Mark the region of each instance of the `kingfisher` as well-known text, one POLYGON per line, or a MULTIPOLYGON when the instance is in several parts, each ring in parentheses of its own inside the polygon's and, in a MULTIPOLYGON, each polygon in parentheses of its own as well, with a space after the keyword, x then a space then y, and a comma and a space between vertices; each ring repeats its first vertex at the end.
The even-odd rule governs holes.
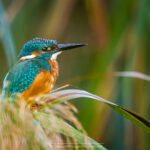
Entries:
POLYGON ((35 38, 25 43, 18 57, 19 59, 17 63, 14 66, 6 75, 3 82, 2 97, 3 100, 7 99, 8 97, 13 104, 18 97, 24 100, 28 103, 33 104, 35 104, 36 98, 43 96, 45 94, 50 93, 58 76, 59 70, 58 64, 56 59, 58 55, 62 53, 62 51, 63 51, 83 46, 88 45, 84 43, 81 43, 58 44, 56 40, 52 40, 40 38, 35 38))

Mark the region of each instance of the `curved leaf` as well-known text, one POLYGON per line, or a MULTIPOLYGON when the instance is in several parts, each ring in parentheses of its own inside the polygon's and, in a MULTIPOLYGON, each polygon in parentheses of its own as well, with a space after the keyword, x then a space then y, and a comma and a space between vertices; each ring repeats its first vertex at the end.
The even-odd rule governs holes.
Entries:
POLYGON ((150 76, 142 73, 141 72, 131 71, 125 71, 123 72, 116 72, 116 74, 115 75, 119 77, 127 77, 140 79, 148 81, 150 81, 150 76))
MULTIPOLYGON (((102 102, 106 104, 110 107, 116 111, 124 117, 128 119, 137 125, 142 128, 147 132, 150 133, 150 121, 139 115, 134 112, 131 111, 127 109, 117 105, 118 104, 113 103, 102 98, 88 92, 82 90, 72 89, 66 89, 68 90, 63 90, 52 93, 48 95, 43 99, 46 104, 51 106, 53 105, 64 101, 73 99, 78 98, 84 97, 87 98, 91 98, 102 102)), ((45 108, 45 105, 41 105, 41 110, 44 106, 45 108)))

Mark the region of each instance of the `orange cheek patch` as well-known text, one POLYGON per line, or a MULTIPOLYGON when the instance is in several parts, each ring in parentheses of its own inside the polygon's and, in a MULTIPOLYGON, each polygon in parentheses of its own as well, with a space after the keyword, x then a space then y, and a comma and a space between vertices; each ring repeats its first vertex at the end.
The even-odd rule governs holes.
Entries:
POLYGON ((58 46, 54 45, 50 47, 53 49, 57 47, 58 46))
POLYGON ((32 55, 39 56, 40 56, 40 53, 36 52, 32 52, 32 55))

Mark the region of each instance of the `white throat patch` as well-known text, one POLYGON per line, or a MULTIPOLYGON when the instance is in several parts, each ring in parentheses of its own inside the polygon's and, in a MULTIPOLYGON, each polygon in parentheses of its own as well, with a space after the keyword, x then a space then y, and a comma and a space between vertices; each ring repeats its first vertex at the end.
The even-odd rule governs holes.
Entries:
MULTIPOLYGON (((36 55, 26 55, 28 56, 24 56, 20 58, 20 60, 24 60, 31 59, 36 57, 36 55)), ((60 52, 56 52, 58 53, 55 53, 52 55, 51 60, 56 60, 58 55, 62 53, 60 52)))
POLYGON ((53 54, 52 55, 51 60, 56 60, 58 55, 62 53, 63 52, 58 52, 53 54))
POLYGON ((28 56, 24 56, 20 58, 20 60, 24 60, 31 59, 36 57, 36 55, 26 55, 28 56))

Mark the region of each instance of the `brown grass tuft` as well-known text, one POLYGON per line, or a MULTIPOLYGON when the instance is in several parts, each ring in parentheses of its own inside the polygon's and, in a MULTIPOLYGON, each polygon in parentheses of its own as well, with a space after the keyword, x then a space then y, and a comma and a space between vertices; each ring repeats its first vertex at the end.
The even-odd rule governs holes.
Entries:
MULTIPOLYGON (((50 128, 43 128, 41 125, 40 121, 35 119, 33 114, 37 112, 33 112, 28 108, 27 108, 23 102, 19 104, 10 104, 6 102, 1 102, 0 105, 0 149, 15 150, 25 150, 30 149, 34 150, 49 149, 55 149, 60 150, 67 149, 81 149, 80 145, 78 143, 75 138, 72 138, 64 135, 55 131, 49 127, 50 128)), ((72 125, 77 129, 85 133, 80 123, 73 113, 77 112, 76 108, 71 104, 67 102, 59 104, 58 104, 53 107, 43 109, 42 112, 46 114, 50 114, 50 116, 54 116, 60 118, 65 122, 69 123, 72 125)), ((52 126, 55 126, 57 123, 53 117, 51 117, 52 126)), ((47 120, 42 120, 45 124, 47 120)), ((85 137, 85 141, 88 142, 86 139, 86 135, 85 137)))

